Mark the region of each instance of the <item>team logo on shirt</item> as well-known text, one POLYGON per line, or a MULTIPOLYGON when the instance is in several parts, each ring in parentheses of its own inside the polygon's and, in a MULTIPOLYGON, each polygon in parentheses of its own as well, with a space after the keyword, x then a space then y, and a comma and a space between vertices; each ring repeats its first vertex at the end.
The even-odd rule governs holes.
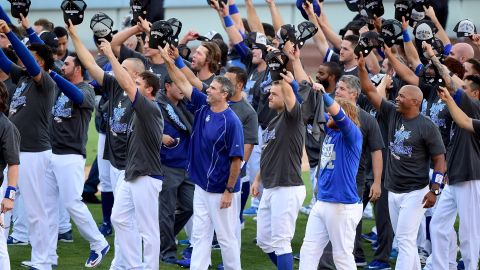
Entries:
POLYGON ((276 136, 275 129, 270 130, 266 129, 263 133, 262 136, 264 144, 263 145, 262 150, 265 149, 265 148, 271 140, 275 140, 276 138, 276 136))
POLYGON ((122 123, 121 121, 126 111, 126 108, 120 107, 118 108, 114 108, 113 114, 114 115, 110 117, 109 122, 112 133, 115 137, 119 133, 123 134, 127 132, 128 123, 122 123))
POLYGON ((207 115, 205 119, 206 122, 209 122, 211 118, 210 115, 207 115))
POLYGON ((445 109, 445 105, 442 101, 442 103, 433 103, 431 108, 430 109, 430 117, 436 126, 445 128, 446 127, 446 123, 445 119, 442 119, 438 117, 440 112, 441 112, 445 109))
POLYGON ((401 128, 396 130, 394 137, 394 142, 390 142, 390 146, 389 146, 391 154, 395 159, 400 160, 400 155, 411 157, 413 149, 413 147, 404 145, 405 141, 409 139, 411 136, 411 131, 409 131, 405 130, 405 128, 403 124, 402 124, 401 128))
POLYGON ((427 115, 427 111, 428 103, 426 99, 423 99, 421 107, 421 114, 426 116, 427 115))
POLYGON ((55 104, 52 109, 52 115, 54 116, 54 120, 58 123, 62 123, 62 118, 71 118, 72 112, 72 107, 68 108, 67 106, 69 103, 69 98, 62 93, 57 99, 56 103, 55 104))
POLYGON ((327 135, 322 146, 322 151, 320 167, 322 169, 334 169, 334 162, 336 159, 336 153, 334 150, 334 144, 331 143, 332 138, 331 137, 327 135))
POLYGON ((20 107, 26 106, 26 96, 22 96, 23 92, 26 88, 28 84, 26 82, 22 82, 16 89, 11 101, 10 108, 10 115, 11 115, 15 114, 18 110, 19 106, 20 107))

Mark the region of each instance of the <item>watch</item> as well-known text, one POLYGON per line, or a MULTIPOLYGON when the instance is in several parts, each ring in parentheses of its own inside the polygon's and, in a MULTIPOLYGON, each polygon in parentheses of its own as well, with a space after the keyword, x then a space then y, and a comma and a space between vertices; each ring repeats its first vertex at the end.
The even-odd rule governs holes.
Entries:
POLYGON ((440 189, 432 189, 434 188, 430 189, 430 193, 431 192, 436 196, 440 195, 441 194, 440 189))
POLYGON ((225 190, 229 192, 230 193, 234 193, 234 187, 229 187, 227 186, 225 190))

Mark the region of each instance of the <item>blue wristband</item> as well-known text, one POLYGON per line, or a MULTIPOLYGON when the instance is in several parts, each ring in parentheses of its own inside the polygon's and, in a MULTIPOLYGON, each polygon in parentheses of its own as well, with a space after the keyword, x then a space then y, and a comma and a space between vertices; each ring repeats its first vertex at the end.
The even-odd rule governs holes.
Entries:
POLYGON ((435 170, 432 175, 432 177, 430 181, 431 184, 437 184, 441 185, 443 182, 444 176, 445 175, 439 172, 435 172, 435 170))
POLYGON ((8 186, 6 190, 5 195, 4 197, 7 198, 14 200, 15 198, 16 188, 12 186, 8 186))
POLYGON ((234 24, 230 16, 226 15, 228 16, 224 16, 223 18, 225 26, 228 28, 234 25, 234 24))
POLYGON ((230 5, 229 6, 229 14, 232 15, 239 13, 239 11, 236 5, 234 4, 230 5))
POLYGON ((175 60, 175 66, 179 69, 181 69, 185 67, 186 66, 184 62, 182 57, 178 56, 175 60))
POLYGON ((403 42, 406 43, 411 41, 409 34, 407 30, 403 30, 402 35, 403 33, 403 42))
POLYGON ((326 106, 326 107, 330 107, 334 102, 334 101, 330 96, 328 93, 324 93, 323 95, 323 99, 326 106))

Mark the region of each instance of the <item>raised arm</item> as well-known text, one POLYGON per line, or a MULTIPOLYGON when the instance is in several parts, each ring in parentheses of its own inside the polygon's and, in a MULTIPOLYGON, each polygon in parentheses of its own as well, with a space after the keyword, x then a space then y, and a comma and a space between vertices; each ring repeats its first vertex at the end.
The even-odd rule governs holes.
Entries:
POLYGON ((291 85, 295 81, 291 72, 287 72, 287 76, 282 73, 281 74, 283 80, 280 81, 282 92, 284 99, 287 111, 291 112, 297 101, 296 94, 295 96, 294 90, 291 85))
POLYGON ((184 74, 191 85, 200 90, 202 89, 204 84, 203 83, 193 72, 189 67, 185 65, 183 59, 179 54, 178 49, 174 47, 170 47, 169 51, 169 55, 174 61, 176 67, 181 70, 183 74, 184 74))
POLYGON ((140 16, 138 17, 140 21, 134 26, 125 29, 121 31, 114 35, 112 40, 111 43, 111 47, 114 54, 118 57, 120 54, 121 48, 125 41, 131 37, 131 36, 136 35, 145 31, 149 32, 149 27, 149 22, 143 19, 140 16), (144 27, 148 27, 148 28, 144 28, 144 27))
POLYGON ((191 84, 190 84, 185 76, 176 66, 174 62, 170 56, 169 57, 168 51, 171 47, 167 44, 164 48, 159 47, 159 50, 162 57, 167 67, 167 70, 172 80, 175 84, 190 101, 191 99, 193 88, 191 84))
POLYGON ((278 31, 284 23, 281 15, 277 7, 276 8, 275 0, 265 0, 267 4, 272 18, 272 23, 276 34, 278 31))
POLYGON ((213 3, 211 7, 216 10, 221 20, 223 20, 224 29, 225 29, 230 40, 234 45, 241 43, 243 40, 243 38, 233 21, 229 14, 229 11, 228 6, 225 5, 222 9, 216 0, 215 0, 211 2, 213 3))
POLYGON ((329 46, 326 38, 322 30, 322 28, 320 28, 316 14, 314 13, 313 6, 307 2, 307 3, 303 5, 304 9, 308 15, 309 21, 313 23, 318 29, 317 33, 313 36, 313 38, 314 42, 319 50, 321 62, 319 63, 323 63, 328 50, 329 50, 329 46))
POLYGON ((81 62, 86 69, 95 81, 101 86, 103 86, 104 72, 101 67, 97 65, 94 58, 82 42, 76 31, 76 27, 70 22, 69 26, 67 26, 70 36, 76 52, 81 62))
POLYGON ((320 15, 317 19, 322 31, 326 38, 336 49, 340 50, 341 46, 342 39, 340 37, 333 29, 333 28, 329 23, 328 19, 325 12, 323 8, 323 1, 320 5, 322 11, 320 15))
POLYGON ((258 15, 257 14, 252 0, 245 0, 245 2, 247 13, 247 18, 249 27, 252 32, 256 32, 265 33, 262 23, 258 15))
POLYGON ((55 81, 59 89, 74 103, 78 105, 82 104, 84 100, 84 95, 82 91, 76 86, 72 83, 67 80, 60 75, 55 72, 56 71, 51 71, 50 74, 51 78, 55 81))
POLYGON ((236 5, 234 1, 235 0, 229 0, 229 13, 237 28, 238 29, 243 33, 245 33, 245 28, 243 24, 242 18, 236 5))
POLYGON ((396 55, 392 53, 391 49, 386 46, 385 45, 384 50, 385 54, 396 73, 400 78, 408 84, 418 86, 419 84, 419 77, 409 68, 398 59, 396 55))
POLYGON ((411 66, 415 68, 419 65, 421 64, 421 62, 417 51, 413 43, 410 38, 410 36, 408 32, 408 20, 406 20, 403 16, 402 18, 403 39, 403 40, 405 52, 407 60, 407 61, 411 66))
POLYGON ((365 66, 365 60, 362 53, 361 53, 358 63, 359 77, 361 85, 361 88, 363 92, 367 97, 372 105, 379 111, 382 100, 382 96, 377 92, 377 90, 371 81, 368 75, 368 72, 365 66))
POLYGON ((117 81, 120 86, 125 92, 131 101, 134 102, 137 91, 137 87, 136 84, 132 79, 128 73, 121 65, 118 60, 115 56, 112 50, 110 43, 106 39, 101 39, 101 43, 99 47, 100 49, 109 60, 112 66, 112 70, 114 73, 117 81))
MULTIPOLYGON (((440 39, 445 46, 451 45, 451 42, 446 32, 436 16, 433 6, 428 7, 427 9, 424 5, 425 15, 429 17, 434 24, 438 30, 438 32, 434 35, 439 39, 440 39)), ((441 52, 442 54, 445 52, 441 52)))
POLYGON ((472 118, 468 117, 457 105, 447 89, 441 86, 438 92, 439 97, 446 103, 450 113, 454 121, 460 128, 465 129, 471 132, 474 132, 473 124, 472 122, 472 118))
POLYGON ((425 42, 422 42, 422 47, 425 52, 426 52, 427 56, 435 67, 443 80, 444 80, 446 87, 449 91, 450 93, 454 93, 457 89, 457 88, 454 81, 450 75, 449 76, 449 71, 440 61, 435 55, 431 46, 431 45, 425 42))
POLYGON ((289 60, 289 63, 292 63, 294 77, 297 82, 301 82, 305 80, 306 81, 311 82, 310 79, 304 69, 301 62, 300 57, 300 49, 295 45, 292 42, 288 41, 285 45, 283 49, 284 53, 288 56, 289 60))
POLYGON ((43 40, 37 35, 30 25, 28 18, 23 16, 23 14, 20 14, 21 19, 20 19, 22 27, 24 28, 28 36, 29 40, 31 44, 35 43, 40 44, 44 44, 43 40))
POLYGON ((27 48, 18 38, 11 30, 5 21, 0 20, 0 32, 5 33, 11 44, 16 53, 24 65, 27 71, 36 83, 41 83, 42 76, 41 69, 35 59, 27 48))

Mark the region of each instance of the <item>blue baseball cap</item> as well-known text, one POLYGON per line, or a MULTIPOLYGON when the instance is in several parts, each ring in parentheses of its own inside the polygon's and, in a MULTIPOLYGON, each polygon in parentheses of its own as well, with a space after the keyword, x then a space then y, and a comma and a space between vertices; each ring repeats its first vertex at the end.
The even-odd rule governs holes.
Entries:
POLYGON ((313 4, 314 13, 318 16, 320 16, 321 10, 319 5, 317 1, 315 0, 297 0, 296 3, 297 8, 299 9, 303 17, 307 20, 308 20, 308 16, 303 8, 303 3, 306 1, 311 2, 309 3, 313 4))

